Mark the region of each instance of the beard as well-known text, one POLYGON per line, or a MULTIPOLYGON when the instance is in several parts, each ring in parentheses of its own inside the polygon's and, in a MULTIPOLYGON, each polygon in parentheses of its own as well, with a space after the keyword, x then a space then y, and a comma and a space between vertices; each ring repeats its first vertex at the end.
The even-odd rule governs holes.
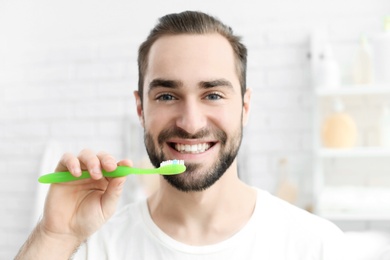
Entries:
POLYGON ((163 145, 171 138, 175 137, 185 139, 199 139, 203 137, 214 136, 219 141, 221 148, 217 159, 212 166, 207 169, 202 170, 203 165, 195 163, 186 163, 186 170, 184 173, 176 175, 163 175, 163 177, 170 185, 179 190, 185 192, 196 192, 205 190, 212 186, 216 181, 220 179, 226 171, 231 165, 235 159, 238 153, 242 138, 242 124, 236 130, 229 141, 227 135, 224 131, 218 129, 213 131, 207 129, 203 129, 194 134, 190 134, 180 128, 175 127, 164 130, 159 134, 157 140, 158 146, 156 146, 151 134, 145 129, 144 136, 145 146, 151 162, 155 167, 159 167, 161 162, 167 160, 175 158, 166 158, 163 152, 163 145))

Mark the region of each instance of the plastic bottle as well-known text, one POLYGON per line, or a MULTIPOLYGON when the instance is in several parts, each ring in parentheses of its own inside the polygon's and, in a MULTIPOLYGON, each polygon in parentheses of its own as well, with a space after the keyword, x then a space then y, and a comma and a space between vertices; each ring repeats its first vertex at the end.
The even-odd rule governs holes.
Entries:
POLYGON ((353 66, 353 80, 354 84, 361 85, 368 85, 373 83, 373 71, 372 56, 372 52, 367 39, 365 36, 362 36, 361 39, 355 58, 353 66))
POLYGON ((384 105, 382 109, 382 112, 380 124, 380 136, 381 146, 389 148, 390 146, 390 109, 388 105, 384 105))
POLYGON ((329 88, 336 89, 340 87, 341 82, 340 69, 339 65, 335 59, 332 48, 328 43, 324 49, 323 54, 318 62, 315 74, 315 81, 316 87, 323 88, 329 88))
POLYGON ((335 99, 333 103, 333 110, 332 114, 325 118, 322 126, 322 130, 321 134, 323 146, 329 148, 350 148, 356 146, 357 136, 357 128, 354 120, 349 114, 345 112, 343 102, 339 99, 335 99))
POLYGON ((286 158, 282 158, 279 162, 279 166, 280 174, 278 183, 277 188, 275 194, 278 197, 292 204, 296 204, 297 203, 298 193, 298 187, 296 183, 292 180, 288 167, 288 161, 286 158))
POLYGON ((373 61, 374 71, 374 75, 375 83, 385 85, 390 83, 390 16, 386 16, 384 20, 384 32, 377 34, 372 37, 373 61))

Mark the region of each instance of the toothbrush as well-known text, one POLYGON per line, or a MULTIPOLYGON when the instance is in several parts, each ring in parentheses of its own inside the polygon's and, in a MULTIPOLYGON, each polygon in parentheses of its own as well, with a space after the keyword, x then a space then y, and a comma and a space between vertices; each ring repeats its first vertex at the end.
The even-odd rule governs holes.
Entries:
MULTIPOLYGON (((103 176, 106 177, 121 177, 126 176, 130 174, 152 174, 173 175, 183 173, 186 169, 186 167, 183 160, 170 160, 161 162, 159 168, 148 169, 134 168, 126 166, 117 166, 116 170, 109 172, 102 170, 103 176)), ((77 177, 73 176, 68 170, 64 172, 55 172, 40 176, 38 180, 41 183, 47 184, 50 183, 58 183, 67 182, 85 179, 90 178, 90 175, 88 171, 82 171, 81 176, 77 177)))

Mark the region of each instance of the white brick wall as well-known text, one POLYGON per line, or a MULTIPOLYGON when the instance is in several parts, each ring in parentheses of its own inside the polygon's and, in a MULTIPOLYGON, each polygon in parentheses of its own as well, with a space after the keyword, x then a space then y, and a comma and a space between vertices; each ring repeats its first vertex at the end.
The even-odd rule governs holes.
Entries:
POLYGON ((51 139, 62 143, 65 151, 77 152, 84 147, 108 151, 119 158, 129 154, 138 160, 141 156, 123 142, 129 138, 124 131, 126 124, 125 118, 137 122, 132 92, 137 86, 137 71, 136 62, 137 48, 159 16, 165 13, 189 9, 206 11, 216 15, 229 24, 241 35, 249 48, 248 85, 254 90, 250 123, 245 131, 245 137, 240 157, 240 173, 243 179, 253 185, 273 191, 278 173, 278 163, 281 158, 288 158, 290 171, 296 179, 302 181, 300 205, 304 207, 310 202, 310 178, 312 171, 312 105, 307 59, 309 33, 319 28, 328 30, 338 58, 343 66, 347 66, 351 58, 351 51, 361 32, 371 32, 380 30, 382 16, 390 11, 390 2, 386 0, 311 1, 307 0, 295 1, 280 0, 276 1, 209 1, 202 3, 191 1, 142 1, 136 4, 131 1, 67 1, 65 6, 45 0, 39 0, 18 5, 13 1, 0 2, 0 160, 1 178, 0 201, 0 259, 11 259, 30 231, 37 189, 37 177, 45 147, 51 139))

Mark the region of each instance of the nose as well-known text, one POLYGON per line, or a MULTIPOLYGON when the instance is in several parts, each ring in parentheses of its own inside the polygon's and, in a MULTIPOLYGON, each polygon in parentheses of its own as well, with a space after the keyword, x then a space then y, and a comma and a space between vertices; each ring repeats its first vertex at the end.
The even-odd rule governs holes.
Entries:
POLYGON ((205 127, 207 123, 207 117, 204 109, 199 101, 193 100, 188 100, 184 102, 180 108, 179 114, 176 121, 176 125, 190 134, 194 134, 205 127))

